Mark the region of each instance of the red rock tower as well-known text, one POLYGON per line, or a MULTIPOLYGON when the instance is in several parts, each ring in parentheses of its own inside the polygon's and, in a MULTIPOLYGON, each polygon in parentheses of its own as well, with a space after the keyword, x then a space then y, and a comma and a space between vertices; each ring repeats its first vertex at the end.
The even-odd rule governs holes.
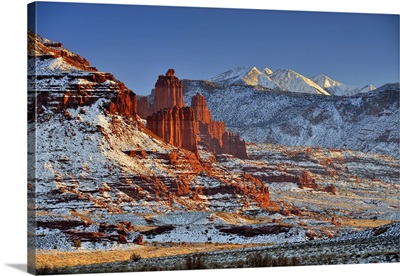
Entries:
POLYGON ((191 106, 194 112, 194 117, 198 124, 198 133, 200 138, 200 142, 204 143, 209 150, 215 153, 219 154, 221 153, 230 154, 242 159, 246 159, 248 158, 246 150, 246 146, 245 141, 240 139, 239 134, 235 134, 226 131, 225 123, 217 121, 212 120, 211 115, 206 102, 206 98, 199 93, 192 97, 191 106))
POLYGON ((209 109, 208 109, 205 97, 203 96, 199 93, 197 93, 193 98, 192 96, 191 105, 192 109, 193 107, 194 112, 195 120, 203 123, 206 124, 211 122, 211 115, 209 109))
POLYGON ((189 107, 176 107, 172 108, 165 108, 154 113, 146 118, 147 122, 147 128, 166 142, 181 148, 187 149, 197 154, 197 149, 196 132, 197 126, 194 118, 193 109, 189 107))
POLYGON ((247 159, 246 146, 245 141, 241 140, 238 134, 234 134, 226 131, 225 123, 212 120, 211 114, 206 102, 206 98, 198 92, 192 99, 190 107, 185 107, 182 94, 182 83, 178 78, 174 76, 175 70, 169 69, 165 76, 160 75, 155 85, 154 101, 152 106, 148 104, 147 98, 139 98, 139 102, 138 111, 139 115, 145 117, 147 122, 147 128, 166 142, 172 145, 189 150, 198 154, 198 142, 200 142, 212 152, 216 154, 230 154, 243 159, 247 159))
POLYGON ((184 105, 182 94, 182 82, 178 78, 174 76, 175 70, 170 68, 165 75, 160 75, 155 85, 155 91, 153 109, 155 113, 161 109, 166 108, 183 107, 184 105))

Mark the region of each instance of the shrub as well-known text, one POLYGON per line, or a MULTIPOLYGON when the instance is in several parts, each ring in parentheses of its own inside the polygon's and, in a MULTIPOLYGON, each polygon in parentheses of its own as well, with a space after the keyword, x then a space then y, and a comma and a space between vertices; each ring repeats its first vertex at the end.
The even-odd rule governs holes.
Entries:
POLYGON ((384 233, 388 230, 388 227, 382 227, 375 229, 373 235, 374 236, 378 236, 384 233))
POLYGON ((142 257, 138 254, 136 253, 132 253, 130 257, 130 260, 135 262, 139 261, 142 257))
POLYGON ((36 275, 50 275, 61 274, 59 270, 59 269, 52 267, 54 268, 52 268, 48 266, 44 266, 44 267, 36 269, 36 275))
POLYGON ((272 257, 271 255, 265 254, 267 255, 263 255, 260 253, 254 253, 247 258, 247 265, 251 267, 265 267, 286 266, 299 266, 300 262, 298 258, 296 257, 288 257, 283 255, 276 257, 272 257))
POLYGON ((191 270, 198 269, 207 269, 207 267, 204 262, 204 258, 202 254, 197 254, 193 255, 190 255, 186 257, 186 265, 185 269, 191 270))
POLYGON ((75 247, 77 248, 81 247, 81 240, 77 239, 73 241, 75 247))

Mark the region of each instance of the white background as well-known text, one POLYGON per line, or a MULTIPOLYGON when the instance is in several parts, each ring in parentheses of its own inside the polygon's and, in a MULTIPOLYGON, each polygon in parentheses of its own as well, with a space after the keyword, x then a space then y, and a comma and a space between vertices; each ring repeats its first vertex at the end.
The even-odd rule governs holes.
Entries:
MULTIPOLYGON (((1 23, 0 96, 1 140, 0 145, 1 163, 0 200, 1 204, 0 235, 1 258, 0 267, 0 275, 25 275, 27 254, 26 243, 26 172, 27 168, 26 159, 26 42, 27 21, 26 16, 27 5, 30 1, 1 1, 0 17, 1 23)), ((290 0, 262 1, 258 0, 234 1, 220 0, 216 1, 204 0, 181 0, 157 1, 153 0, 131 1, 116 1, 112 3, 204 7, 217 7, 315 11, 329 11, 396 14, 400 14, 400 6, 397 0, 379 0, 375 1, 359 0, 290 0)), ((211 276, 224 273, 264 275, 269 274, 289 275, 293 274, 310 276, 319 275, 397 275, 400 270, 400 263, 395 264, 380 264, 282 268, 240 269, 199 271, 155 272, 151 275, 201 275, 205 272, 211 276)), ((113 275, 150 275, 149 273, 118 273, 113 275)), ((109 3, 112 1, 89 1, 76 1, 76 2, 97 3, 109 3)), ((74 2, 72 1, 58 1, 62 2, 74 2)))

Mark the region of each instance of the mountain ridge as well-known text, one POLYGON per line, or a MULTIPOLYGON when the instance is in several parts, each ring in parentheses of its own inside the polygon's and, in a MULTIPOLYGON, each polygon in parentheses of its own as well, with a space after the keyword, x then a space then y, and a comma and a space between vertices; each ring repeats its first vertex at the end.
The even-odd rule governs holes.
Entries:
POLYGON ((284 91, 305 93, 340 96, 349 96, 361 93, 369 92, 377 88, 370 84, 362 86, 348 85, 342 83, 322 74, 312 77, 307 77, 291 69, 283 68, 276 71, 273 71, 267 67, 262 71, 254 66, 240 66, 221 73, 206 80, 221 85, 243 85, 258 86, 275 91, 284 91))

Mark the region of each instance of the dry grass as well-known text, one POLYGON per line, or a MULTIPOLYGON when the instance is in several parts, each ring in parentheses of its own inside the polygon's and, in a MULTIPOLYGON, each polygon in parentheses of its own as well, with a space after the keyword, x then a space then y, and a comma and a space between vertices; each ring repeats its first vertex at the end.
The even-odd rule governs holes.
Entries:
POLYGON ((155 229, 158 227, 156 226, 149 226, 135 225, 134 227, 136 231, 143 232, 155 229))
POLYGON ((249 224, 253 224, 261 222, 258 220, 260 219, 250 219, 249 217, 245 217, 241 215, 235 213, 229 212, 215 212, 214 215, 218 218, 229 224, 234 225, 240 225, 244 223, 249 224))
POLYGON ((355 219, 345 218, 341 218, 342 221, 341 222, 342 225, 349 226, 357 228, 372 228, 377 227, 383 225, 389 224, 393 221, 389 220, 382 220, 362 219, 355 219))
POLYGON ((223 244, 212 244, 196 243, 194 244, 176 244, 168 245, 164 244, 150 245, 146 245, 140 246, 136 245, 128 249, 98 250, 94 251, 84 250, 78 250, 70 252, 63 252, 56 250, 49 250, 47 251, 39 250, 36 255, 37 260, 36 261, 37 269, 41 269, 46 267, 51 268, 60 268, 71 267, 81 265, 85 265, 127 261, 131 259, 132 254, 136 254, 143 258, 149 258, 165 256, 170 256, 184 254, 199 253, 225 249, 233 249, 256 246, 260 245, 245 245, 223 244))

